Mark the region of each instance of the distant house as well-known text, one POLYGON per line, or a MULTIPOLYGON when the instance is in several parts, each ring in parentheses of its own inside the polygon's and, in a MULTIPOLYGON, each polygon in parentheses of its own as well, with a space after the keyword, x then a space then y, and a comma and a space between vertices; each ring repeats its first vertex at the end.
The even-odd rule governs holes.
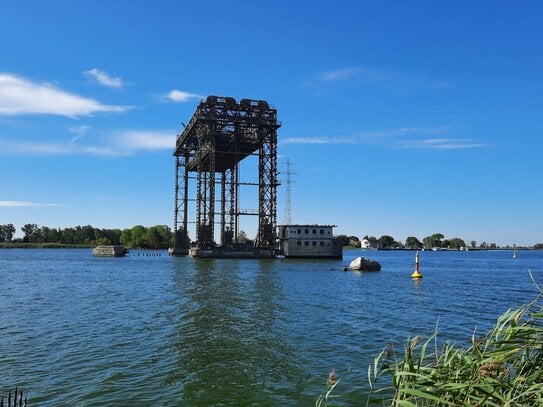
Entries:
POLYGON ((362 249, 366 249, 371 248, 371 243, 368 239, 364 238, 361 242, 361 247, 362 249))
POLYGON ((279 247, 281 254, 288 258, 333 258, 342 259, 342 248, 337 239, 333 237, 333 225, 282 225, 278 227, 279 247))
POLYGON ((379 240, 373 238, 367 239, 369 238, 363 238, 360 243, 361 243, 361 246, 359 246, 363 249, 376 249, 380 248, 380 245, 379 240))

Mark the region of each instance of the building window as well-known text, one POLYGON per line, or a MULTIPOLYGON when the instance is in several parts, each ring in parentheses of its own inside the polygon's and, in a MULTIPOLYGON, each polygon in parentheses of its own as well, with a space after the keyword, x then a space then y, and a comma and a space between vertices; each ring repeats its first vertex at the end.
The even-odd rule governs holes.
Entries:
POLYGON ((307 229, 305 229, 305 234, 308 234, 309 232, 309 230, 307 229))
POLYGON ((322 241, 320 241, 320 246, 324 246, 324 242, 322 241))
POLYGON ((313 229, 312 232, 312 234, 316 234, 316 229, 313 229))
POLYGON ((303 233, 301 231, 301 229, 297 229, 297 233, 299 234, 303 233))
POLYGON ((330 235, 330 231, 328 231, 328 235, 330 235))
POLYGON ((308 241, 304 241, 304 245, 307 246, 309 246, 309 242, 308 241))
POLYGON ((324 234, 324 230, 322 229, 320 229, 320 234, 323 235, 324 234))
POLYGON ((313 241, 312 244, 314 246, 316 246, 317 242, 315 241, 313 241))
POLYGON ((299 239, 297 242, 297 246, 301 246, 301 242, 302 243, 299 239))

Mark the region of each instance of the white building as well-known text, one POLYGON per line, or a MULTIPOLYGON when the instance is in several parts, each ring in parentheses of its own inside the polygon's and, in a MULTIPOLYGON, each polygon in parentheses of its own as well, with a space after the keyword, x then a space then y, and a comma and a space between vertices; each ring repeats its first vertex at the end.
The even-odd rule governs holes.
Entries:
POLYGON ((333 237, 333 225, 281 225, 278 227, 279 247, 280 251, 285 257, 312 258, 333 258, 342 259, 342 247, 340 247, 339 241, 333 237))

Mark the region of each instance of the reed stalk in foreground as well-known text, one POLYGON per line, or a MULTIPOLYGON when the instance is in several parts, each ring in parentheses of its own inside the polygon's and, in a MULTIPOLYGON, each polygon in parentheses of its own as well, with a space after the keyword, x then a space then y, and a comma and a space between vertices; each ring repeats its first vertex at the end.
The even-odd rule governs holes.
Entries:
POLYGON ((376 380, 382 375, 390 375, 392 379, 392 386, 374 390, 374 394, 391 392, 392 396, 387 401, 394 406, 543 406, 543 306, 540 294, 533 302, 507 311, 499 317, 496 323, 483 338, 472 337, 472 345, 468 348, 460 348, 448 343, 439 350, 435 344, 433 351, 429 350, 436 335, 420 345, 417 337, 410 340, 405 347, 403 357, 397 361, 390 356, 390 352, 384 351, 375 359, 368 372, 370 387, 374 389, 376 380))
MULTIPOLYGON (((447 343, 438 348, 435 334, 423 343, 418 336, 408 340, 402 356, 398 357, 392 349, 383 350, 368 368, 368 376, 371 392, 367 403, 375 402, 381 405, 404 406, 487 406, 491 407, 516 406, 543 406, 543 294, 542 290, 534 301, 503 313, 484 337, 477 338, 473 334, 470 348, 463 348, 447 343), (385 376, 391 378, 391 384, 384 387, 378 387, 385 376)), ((329 405, 330 393, 337 385, 330 386, 328 393, 319 399, 317 404, 321 406, 329 405)))

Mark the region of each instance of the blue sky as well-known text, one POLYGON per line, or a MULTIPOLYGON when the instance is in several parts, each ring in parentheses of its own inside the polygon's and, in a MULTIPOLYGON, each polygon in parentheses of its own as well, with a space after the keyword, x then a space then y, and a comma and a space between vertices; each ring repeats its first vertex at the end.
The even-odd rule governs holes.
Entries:
MULTIPOLYGON (((543 4, 538 1, 412 1, 188 2, 156 1, 37 1, 3 2, 0 18, 0 224, 13 223, 19 229, 25 222, 59 228, 85 224, 109 228, 172 223, 174 162, 171 154, 176 135, 190 118, 200 98, 210 94, 267 100, 277 108, 282 125, 278 132, 281 168, 288 157, 293 164, 292 206, 293 222, 337 224, 336 232, 361 236, 389 234, 402 241, 412 235, 421 238, 438 232, 451 237, 502 244, 532 244, 543 241, 542 123, 543 113, 543 4)), ((284 186, 279 189, 278 222, 284 222, 284 186)), ((248 223, 247 232, 250 237, 256 232, 248 223)))

